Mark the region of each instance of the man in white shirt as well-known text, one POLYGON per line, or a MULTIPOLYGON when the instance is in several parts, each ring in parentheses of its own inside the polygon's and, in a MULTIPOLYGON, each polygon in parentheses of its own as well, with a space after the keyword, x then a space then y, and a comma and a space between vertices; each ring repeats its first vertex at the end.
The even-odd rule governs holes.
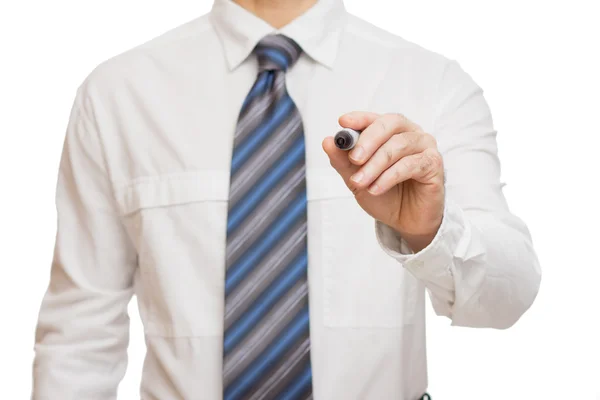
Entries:
POLYGON ((510 328, 530 306, 539 290, 540 270, 526 225, 509 211, 501 189, 499 161, 491 115, 480 88, 456 62, 383 31, 347 13, 341 0, 215 0, 211 12, 98 65, 78 88, 66 135, 57 185, 58 225, 50 285, 41 305, 35 347, 33 399, 113 399, 126 368, 129 325, 127 306, 133 294, 137 295, 147 346, 141 389, 142 399, 420 399, 427 389, 424 294, 428 292, 436 312, 459 326, 510 328), (350 152, 336 148, 332 136, 341 126, 363 131, 350 152))

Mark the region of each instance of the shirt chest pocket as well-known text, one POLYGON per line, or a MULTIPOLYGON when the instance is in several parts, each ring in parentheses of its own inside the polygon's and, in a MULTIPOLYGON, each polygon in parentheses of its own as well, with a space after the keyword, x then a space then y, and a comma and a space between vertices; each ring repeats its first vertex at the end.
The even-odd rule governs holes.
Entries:
MULTIPOLYGON (((220 170, 202 170, 173 175, 163 175, 137 180, 117 191, 117 199, 126 225, 138 253, 139 273, 136 288, 140 313, 146 333, 151 335, 176 337, 213 336, 223 334, 224 279, 226 234, 229 182, 228 172, 220 170)), ((312 304, 322 309, 324 325, 331 327, 400 327, 413 322, 416 297, 416 282, 399 263, 388 256, 380 247, 375 236, 374 220, 360 208, 351 192, 332 168, 308 170, 309 228, 309 251, 316 250, 309 258, 316 265, 309 265, 313 275, 311 282, 322 289, 319 294, 320 300, 312 304)))
POLYGON ((221 335, 223 328, 222 314, 223 310, 224 267, 225 253, 227 202, 229 176, 226 171, 212 170, 203 170, 174 175, 157 176, 134 181, 116 193, 125 223, 138 252, 139 275, 135 285, 140 312, 146 334, 179 337, 221 335))
POLYGON ((329 327, 400 327, 413 323, 417 298, 417 281, 399 263, 384 252, 377 240, 375 233, 375 220, 360 207, 340 176, 332 169, 326 168, 309 176, 309 198, 312 202, 312 215, 318 228, 320 273, 322 277, 323 313, 324 324, 329 327))

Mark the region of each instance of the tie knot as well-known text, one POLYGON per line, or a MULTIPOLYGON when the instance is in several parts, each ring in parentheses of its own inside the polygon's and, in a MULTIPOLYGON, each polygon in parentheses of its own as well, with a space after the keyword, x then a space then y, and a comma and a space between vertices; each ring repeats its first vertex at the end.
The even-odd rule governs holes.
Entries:
POLYGON ((257 56, 260 71, 271 70, 280 70, 285 71, 295 63, 299 57, 302 51, 299 45, 293 39, 281 34, 272 34, 264 37, 257 45, 254 51, 257 56))

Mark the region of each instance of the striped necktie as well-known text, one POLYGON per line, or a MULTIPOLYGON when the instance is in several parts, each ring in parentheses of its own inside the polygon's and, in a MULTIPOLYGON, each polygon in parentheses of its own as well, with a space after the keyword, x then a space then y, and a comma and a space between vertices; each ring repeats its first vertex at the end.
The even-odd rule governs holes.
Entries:
POLYGON ((301 49, 293 40, 281 34, 265 36, 253 50, 258 59, 259 73, 241 109, 235 134, 232 159, 227 227, 223 380, 224 384, 224 400, 289 399, 312 399, 312 379, 310 355, 308 294, 307 275, 307 208, 305 170, 305 145, 302 121, 299 112, 286 90, 285 72, 300 57, 301 49))

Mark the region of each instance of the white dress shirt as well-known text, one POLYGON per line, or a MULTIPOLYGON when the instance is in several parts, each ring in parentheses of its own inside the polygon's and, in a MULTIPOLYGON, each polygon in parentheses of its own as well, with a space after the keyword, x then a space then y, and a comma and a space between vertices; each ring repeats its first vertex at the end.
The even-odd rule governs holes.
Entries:
POLYGON ((287 26, 277 30, 229 0, 216 0, 211 12, 98 65, 77 89, 61 159, 56 198, 58 225, 50 284, 40 310, 35 350, 33 399, 90 400, 115 399, 117 385, 126 371, 129 324, 127 306, 133 294, 137 295, 147 346, 141 389, 142 400, 221 399, 225 252, 230 165, 236 118, 259 69, 251 51, 261 37, 278 31, 294 39, 304 50, 300 59, 287 73, 287 87, 303 118, 306 144, 310 317, 314 396, 316 400, 388 399, 417 400, 427 389, 425 337, 425 291, 429 293, 436 313, 461 326, 506 328, 515 323, 534 301, 540 281, 540 270, 527 227, 509 211, 502 189, 496 139, 490 112, 480 88, 456 62, 377 28, 345 11, 342 0, 322 0, 287 26), (338 130, 337 117, 349 111, 401 112, 436 137, 446 170, 446 198, 443 222, 432 244, 414 255, 396 233, 364 212, 331 164, 320 143, 338 130))

